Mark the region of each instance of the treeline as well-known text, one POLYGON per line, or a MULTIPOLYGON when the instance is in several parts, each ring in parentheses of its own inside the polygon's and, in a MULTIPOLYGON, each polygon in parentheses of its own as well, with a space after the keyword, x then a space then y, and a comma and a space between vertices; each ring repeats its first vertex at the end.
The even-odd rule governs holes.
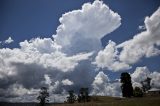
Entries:
POLYGON ((79 91, 78 97, 77 98, 74 92, 74 90, 72 90, 68 91, 69 95, 67 98, 67 101, 64 102, 70 103, 74 103, 76 101, 80 102, 78 103, 83 102, 89 102, 90 100, 90 95, 89 97, 88 93, 89 95, 88 88, 81 88, 79 91))
POLYGON ((131 78, 130 74, 126 72, 122 72, 124 73, 121 73, 121 77, 120 77, 122 85, 121 84, 122 96, 125 97, 142 97, 146 91, 147 91, 151 88, 150 84, 151 78, 147 77, 144 81, 141 81, 141 83, 142 87, 140 87, 136 86, 133 90, 131 79, 131 78))
MULTIPOLYGON (((130 74, 126 72, 122 72, 124 73, 121 73, 120 79, 121 85, 122 96, 125 97, 129 98, 132 97, 143 97, 144 93, 150 89, 151 88, 150 84, 151 78, 147 77, 148 78, 143 81, 141 81, 142 87, 138 87, 138 86, 133 89, 131 78, 130 74)), ((90 101, 89 90, 88 88, 80 88, 78 96, 77 97, 74 91, 75 90, 69 90, 68 92, 69 96, 67 96, 65 103, 75 103, 77 101, 79 103, 84 102, 82 103, 88 102, 90 101)), ((50 101, 49 100, 48 97, 49 99, 49 94, 46 87, 42 87, 39 93, 39 95, 36 99, 40 101, 40 106, 44 106, 46 102, 50 101)))

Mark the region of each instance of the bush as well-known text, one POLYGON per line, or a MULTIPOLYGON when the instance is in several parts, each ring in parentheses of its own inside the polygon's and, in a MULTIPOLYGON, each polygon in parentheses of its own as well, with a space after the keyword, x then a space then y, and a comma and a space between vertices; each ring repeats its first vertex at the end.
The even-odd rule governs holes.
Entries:
POLYGON ((143 97, 143 92, 141 88, 137 87, 135 87, 133 92, 133 96, 136 97, 143 97))

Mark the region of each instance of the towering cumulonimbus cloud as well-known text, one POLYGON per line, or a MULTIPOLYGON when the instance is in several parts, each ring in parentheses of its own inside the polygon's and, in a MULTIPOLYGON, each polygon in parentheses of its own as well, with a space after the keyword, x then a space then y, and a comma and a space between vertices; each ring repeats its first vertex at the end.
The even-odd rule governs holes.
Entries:
POLYGON ((92 4, 90 3, 85 3, 80 10, 76 10, 63 14, 61 18, 60 19, 60 24, 57 29, 57 34, 53 36, 57 44, 62 46, 63 49, 61 50, 68 54, 73 54, 83 52, 97 51, 101 49, 102 48, 101 43, 101 38, 110 33, 116 29, 121 25, 121 17, 116 13, 109 9, 110 8, 101 1, 97 0, 95 0, 92 4))
POLYGON ((26 40, 20 43, 20 48, 8 49, 10 48, 4 48, 0 49, 0 87, 0 99, 8 101, 36 101, 36 97, 41 86, 47 86, 51 95, 52 100, 63 101, 64 99, 63 95, 66 95, 66 93, 69 89, 73 89, 78 91, 80 87, 88 87, 90 88, 96 74, 95 70, 96 66, 91 63, 94 59, 94 55, 101 49, 101 38, 107 34, 110 33, 116 29, 121 25, 121 17, 116 13, 109 9, 110 8, 101 1, 97 0, 92 3, 85 3, 81 9, 72 11, 64 14, 62 16, 60 19, 60 24, 58 27, 55 35, 53 35, 54 40, 51 38, 34 38, 30 40, 26 40))

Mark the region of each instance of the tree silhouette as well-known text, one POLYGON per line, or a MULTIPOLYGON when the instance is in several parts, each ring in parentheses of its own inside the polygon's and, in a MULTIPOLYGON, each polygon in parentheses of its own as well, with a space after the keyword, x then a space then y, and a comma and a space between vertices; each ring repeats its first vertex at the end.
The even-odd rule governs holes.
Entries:
POLYGON ((129 97, 133 96, 133 87, 132 86, 130 74, 126 73, 128 72, 124 72, 122 73, 121 74, 121 84, 122 82, 121 88, 123 97, 129 97))
POLYGON ((151 87, 150 84, 151 80, 152 79, 148 77, 143 81, 141 82, 143 90, 143 92, 144 92, 148 91, 151 87))
POLYGON ((46 102, 50 101, 47 99, 49 96, 49 94, 46 87, 42 87, 39 93, 39 97, 38 95, 37 100, 41 101, 40 102, 40 106, 44 106, 46 102))
POLYGON ((135 87, 133 91, 133 96, 136 97, 142 97, 143 96, 143 92, 141 88, 139 87, 135 87))
POLYGON ((75 91, 72 90, 68 91, 69 95, 67 98, 67 102, 70 103, 74 103, 76 99, 76 95, 75 97, 74 92, 75 91))
POLYGON ((88 88, 81 88, 79 92, 78 98, 78 102, 88 102, 89 101, 88 88))

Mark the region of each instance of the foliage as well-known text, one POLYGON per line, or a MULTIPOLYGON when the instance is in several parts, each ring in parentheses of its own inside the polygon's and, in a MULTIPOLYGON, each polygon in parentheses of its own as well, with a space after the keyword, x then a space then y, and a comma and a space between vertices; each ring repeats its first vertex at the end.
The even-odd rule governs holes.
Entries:
POLYGON ((75 97, 74 92, 75 91, 72 90, 68 91, 69 95, 67 98, 67 102, 70 103, 74 103, 76 100, 76 95, 75 97))
POLYGON ((141 88, 137 87, 135 87, 133 92, 133 96, 136 97, 143 97, 143 92, 141 88))
POLYGON ((40 105, 42 106, 46 105, 44 104, 50 100, 48 100, 49 94, 46 87, 42 87, 39 93, 39 97, 38 95, 37 100, 41 101, 40 102, 40 105))
POLYGON ((148 77, 143 81, 141 82, 143 90, 143 92, 144 92, 148 91, 151 87, 150 84, 151 80, 152 79, 148 77))
POLYGON ((78 98, 78 102, 89 102, 90 100, 88 93, 88 88, 81 88, 79 92, 78 98))
POLYGON ((128 72, 124 72, 122 73, 121 74, 121 84, 122 82, 121 88, 123 97, 129 97, 133 96, 133 87, 132 86, 130 74, 126 73, 128 72))

